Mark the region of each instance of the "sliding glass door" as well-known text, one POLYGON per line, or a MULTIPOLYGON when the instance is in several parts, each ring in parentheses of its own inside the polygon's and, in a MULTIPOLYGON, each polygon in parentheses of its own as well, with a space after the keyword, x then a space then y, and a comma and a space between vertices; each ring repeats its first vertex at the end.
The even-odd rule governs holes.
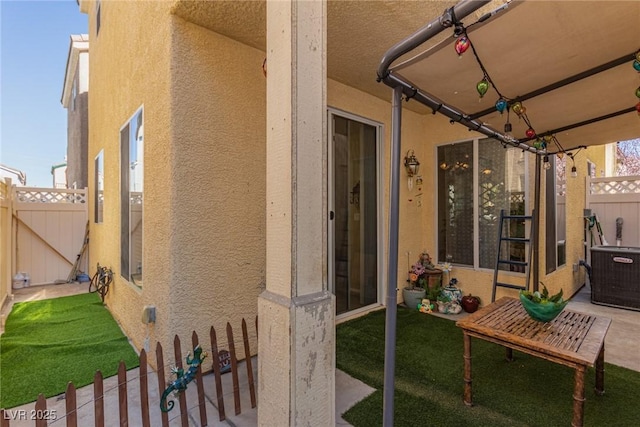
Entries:
POLYGON ((329 271, 331 288, 336 296, 336 310, 338 315, 369 305, 378 303, 380 266, 379 257, 380 248, 379 235, 379 189, 378 178, 380 125, 369 123, 342 113, 330 112, 331 136, 329 163, 330 170, 329 201, 329 271))

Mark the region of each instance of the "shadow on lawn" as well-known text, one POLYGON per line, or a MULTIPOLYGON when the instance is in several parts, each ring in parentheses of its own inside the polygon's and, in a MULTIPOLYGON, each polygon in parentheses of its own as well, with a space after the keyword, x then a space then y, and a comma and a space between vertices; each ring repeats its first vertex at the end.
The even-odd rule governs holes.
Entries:
MULTIPOLYGON (((473 339, 473 378, 474 406, 470 408, 463 405, 463 343, 461 330, 450 320, 424 314, 398 306, 394 418, 395 426, 562 426, 571 424, 574 370, 570 368, 514 351, 515 361, 506 362, 504 348, 484 341, 473 339)), ((348 411, 343 418, 356 427, 382 425, 383 407, 384 337, 386 311, 382 310, 337 326, 336 362, 338 368, 379 390, 348 411)), ((637 397, 640 392, 640 373, 605 363, 605 395, 597 396, 593 390, 596 375, 593 368, 588 369, 584 421, 586 426, 614 425, 619 426, 638 426, 637 397)))

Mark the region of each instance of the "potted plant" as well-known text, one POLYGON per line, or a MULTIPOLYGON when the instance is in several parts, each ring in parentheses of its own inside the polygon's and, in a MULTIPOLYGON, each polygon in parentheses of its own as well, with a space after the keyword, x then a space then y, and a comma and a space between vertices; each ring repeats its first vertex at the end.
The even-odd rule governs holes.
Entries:
POLYGON ((422 301, 425 297, 433 301, 435 301, 440 292, 440 288, 439 283, 429 285, 429 276, 439 271, 434 266, 428 253, 423 252, 417 262, 412 265, 408 272, 408 285, 403 290, 403 297, 405 305, 410 308, 418 308, 422 301))
POLYGON ((559 315, 568 303, 568 300, 563 300, 563 292, 562 288, 556 295, 550 295, 544 283, 540 282, 543 288, 542 292, 537 291, 533 292, 527 291, 520 291, 520 300, 525 310, 533 320, 543 322, 549 322, 559 315))

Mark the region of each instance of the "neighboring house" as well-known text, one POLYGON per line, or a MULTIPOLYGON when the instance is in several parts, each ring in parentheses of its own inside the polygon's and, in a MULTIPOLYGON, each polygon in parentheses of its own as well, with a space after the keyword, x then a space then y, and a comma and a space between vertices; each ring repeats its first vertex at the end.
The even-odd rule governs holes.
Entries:
POLYGON ((88 148, 88 101, 89 79, 89 37, 86 33, 79 35, 71 35, 61 102, 63 107, 67 109, 67 172, 66 183, 69 188, 86 188, 88 184, 88 178, 87 174, 88 162, 87 152, 88 148))
POLYGON ((16 186, 26 186, 27 182, 27 178, 26 174, 22 171, 18 169, 2 164, 0 164, 0 177, 5 178, 9 178, 13 180, 17 180, 16 186))
POLYGON ((52 166, 51 170, 52 178, 52 188, 67 188, 67 174, 68 168, 66 162, 52 166))
MULTIPOLYGON (((137 348, 170 343, 175 333, 187 338, 193 329, 204 337, 211 328, 260 315, 259 354, 259 422, 264 425, 332 424, 334 395, 334 322, 383 307, 388 286, 403 288, 409 266, 425 248, 439 263, 451 259, 461 288, 489 302, 495 261, 496 217, 502 209, 532 210, 534 158, 518 148, 504 149, 501 145, 410 102, 403 111, 402 147, 413 151, 423 167, 411 185, 401 185, 397 283, 387 284, 389 243, 391 106, 389 88, 362 83, 375 80, 375 69, 385 47, 407 35, 409 28, 383 28, 388 14, 415 16, 406 10, 419 7, 424 20, 439 16, 447 2, 385 2, 295 2, 210 2, 206 1, 116 2, 79 1, 81 11, 88 14, 91 43, 89 119, 89 182, 91 217, 90 265, 110 266, 116 274, 106 304, 137 348), (143 324, 140 319, 145 306, 156 306, 156 324, 143 324), (349 51, 355 40, 376 45, 349 51), (451 204, 453 187, 460 190, 451 204)), ((542 278, 551 291, 561 287, 570 295, 584 283, 584 272, 571 269, 582 256, 583 221, 566 221, 583 216, 586 164, 604 170, 604 147, 596 146, 580 152, 578 177, 562 183, 561 168, 548 168, 545 180, 564 189, 543 194, 542 234, 550 243, 541 247, 542 278), (565 208, 553 202, 557 194, 566 199, 565 208)))

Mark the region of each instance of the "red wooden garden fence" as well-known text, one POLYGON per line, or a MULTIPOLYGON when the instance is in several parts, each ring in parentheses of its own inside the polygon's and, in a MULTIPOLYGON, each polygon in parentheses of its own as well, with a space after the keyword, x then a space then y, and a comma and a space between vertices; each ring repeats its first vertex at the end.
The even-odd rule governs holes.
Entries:
MULTIPOLYGON (((120 361, 117 374, 118 416, 120 426, 139 425, 150 427, 155 416, 160 414, 159 419, 163 427, 168 427, 170 423, 169 415, 175 420, 179 415, 181 427, 189 426, 189 416, 186 393, 179 393, 177 406, 170 412, 160 412, 159 399, 150 402, 148 374, 147 354, 143 348, 139 357, 139 374, 140 420, 130 419, 131 415, 128 407, 130 399, 126 368, 124 362, 120 361)), ((10 427, 11 420, 33 420, 35 427, 44 427, 56 421, 54 425, 62 425, 61 418, 65 418, 67 427, 78 427, 78 409, 75 386, 70 381, 65 392, 65 415, 47 409, 47 403, 43 394, 39 394, 33 410, 25 411, 14 409, 0 409, 0 427, 10 427)), ((213 325, 210 329, 210 348, 206 349, 211 359, 211 375, 203 375, 202 370, 206 368, 202 365, 198 367, 195 381, 190 384, 188 388, 196 390, 200 426, 208 425, 205 387, 206 381, 212 378, 214 383, 219 421, 224 421, 227 417, 225 411, 225 393, 223 387, 223 376, 221 372, 220 355, 216 332, 213 325)), ((238 360, 232 326, 227 322, 226 331, 230 361, 235 415, 241 414, 241 389, 239 381, 238 360)), ((105 403, 104 380, 101 372, 97 371, 94 377, 93 388, 93 408, 94 426, 105 427, 105 403)), ((248 387, 251 408, 255 408, 257 404, 252 362, 247 325, 243 318, 242 323, 242 333, 245 365, 247 378, 245 392, 248 387)), ((169 382, 165 378, 164 369, 165 365, 162 345, 157 342, 156 353, 158 391, 160 396, 169 382)), ((176 368, 183 368, 183 355, 180 338, 176 335, 173 343, 176 368)), ((194 330, 192 334, 191 344, 194 349, 199 343, 199 339, 194 330)), ((258 321, 256 316, 255 325, 257 337, 258 321)))

